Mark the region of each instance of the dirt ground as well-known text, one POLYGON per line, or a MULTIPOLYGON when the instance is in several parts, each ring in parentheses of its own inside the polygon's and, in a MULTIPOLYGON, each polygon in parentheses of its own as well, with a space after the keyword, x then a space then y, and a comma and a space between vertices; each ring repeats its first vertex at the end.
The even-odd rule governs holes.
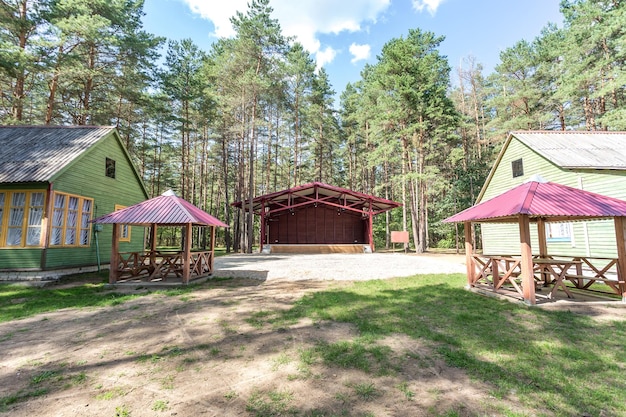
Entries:
MULTIPOLYGON (((106 308, 69 309, 0 324, 0 398, 25 397, 7 406, 0 415, 15 416, 275 416, 378 416, 499 415, 498 410, 511 409, 532 414, 515 403, 506 403, 490 396, 491 387, 469 379, 462 371, 435 360, 430 346, 400 334, 378 343, 391 349, 391 359, 401 367, 391 375, 379 375, 353 369, 328 366, 318 361, 307 363, 302 357, 320 344, 352 340, 358 335, 352 325, 305 320, 282 327, 274 327, 266 320, 293 306, 306 293, 334 287, 353 285, 350 281, 308 280, 262 280, 234 278, 229 280, 208 283, 191 293, 174 296, 153 294, 106 308)), ((602 316, 596 306, 586 313, 602 316)), ((146 291, 129 286, 126 291, 146 291)))

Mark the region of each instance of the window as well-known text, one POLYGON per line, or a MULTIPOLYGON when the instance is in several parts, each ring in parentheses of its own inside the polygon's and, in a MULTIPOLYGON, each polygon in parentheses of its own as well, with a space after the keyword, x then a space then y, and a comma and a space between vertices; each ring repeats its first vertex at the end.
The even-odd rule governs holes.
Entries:
POLYGON ((512 161, 512 177, 514 178, 519 177, 524 175, 522 159, 520 157, 520 159, 512 161))
POLYGON ((81 215, 80 238, 80 246, 88 246, 90 237, 91 225, 89 222, 91 220, 92 214, 93 200, 84 199, 83 201, 81 215))
POLYGON ((0 192, 0 246, 4 246, 3 226, 4 222, 3 220, 4 214, 4 207, 6 195, 4 192, 0 192))
POLYGON ((557 242, 559 241, 564 242, 568 242, 572 241, 572 223, 546 223, 546 237, 548 241, 557 242))
POLYGON ((40 246, 41 233, 45 199, 45 192, 39 191, 16 191, 14 192, 4 192, 0 193, 0 246, 7 247, 15 247, 40 246))
MULTIPOLYGON (((122 242, 130 242, 131 240, 131 229, 129 225, 123 224, 125 225, 119 225, 119 241, 122 242)), ((126 206, 119 205, 115 205, 115 211, 117 211, 126 208, 126 206)))
POLYGON ((89 246, 91 226, 89 222, 92 214, 93 200, 87 198, 61 193, 55 193, 53 203, 50 240, 50 246, 89 246))
POLYGON ((106 158, 105 167, 105 172, 106 176, 115 179, 116 175, 115 160, 108 158, 106 158))

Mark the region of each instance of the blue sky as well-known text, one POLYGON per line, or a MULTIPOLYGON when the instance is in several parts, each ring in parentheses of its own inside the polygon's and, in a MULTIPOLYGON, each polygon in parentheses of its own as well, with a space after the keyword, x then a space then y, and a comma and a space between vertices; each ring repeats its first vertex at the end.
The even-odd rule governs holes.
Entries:
MULTIPOLYGON (((294 36, 304 45, 318 65, 324 67, 337 94, 341 93, 348 82, 356 82, 365 63, 374 63, 384 44, 394 38, 405 36, 410 28, 417 28, 446 37, 438 50, 447 57, 453 73, 464 59, 472 56, 476 63, 483 64, 485 76, 491 73, 499 61, 499 53, 523 38, 531 42, 550 21, 561 26, 562 18, 559 12, 559 0, 271 0, 275 18, 279 21, 284 34, 294 36)), ((227 37, 233 34, 229 19, 238 10, 245 13, 248 0, 145 0, 144 30, 174 40, 190 38, 206 52, 219 37, 227 37)))

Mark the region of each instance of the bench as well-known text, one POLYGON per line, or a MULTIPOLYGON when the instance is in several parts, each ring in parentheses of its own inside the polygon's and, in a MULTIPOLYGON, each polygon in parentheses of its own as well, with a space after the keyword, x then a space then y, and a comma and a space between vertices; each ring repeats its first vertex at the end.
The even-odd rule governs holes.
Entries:
POLYGON ((577 288, 582 289, 587 289, 596 282, 601 282, 608 286, 617 294, 621 294, 618 285, 621 284, 626 283, 626 281, 600 276, 579 275, 575 274, 566 274, 564 278, 572 282, 577 288))

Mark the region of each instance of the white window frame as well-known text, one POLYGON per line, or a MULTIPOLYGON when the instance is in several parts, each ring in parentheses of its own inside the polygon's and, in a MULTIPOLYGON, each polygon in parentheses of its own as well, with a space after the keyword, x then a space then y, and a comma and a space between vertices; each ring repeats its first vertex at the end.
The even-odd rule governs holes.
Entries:
POLYGON ((546 222, 546 238, 547 242, 570 242, 574 243, 573 230, 573 224, 570 222, 546 222))

